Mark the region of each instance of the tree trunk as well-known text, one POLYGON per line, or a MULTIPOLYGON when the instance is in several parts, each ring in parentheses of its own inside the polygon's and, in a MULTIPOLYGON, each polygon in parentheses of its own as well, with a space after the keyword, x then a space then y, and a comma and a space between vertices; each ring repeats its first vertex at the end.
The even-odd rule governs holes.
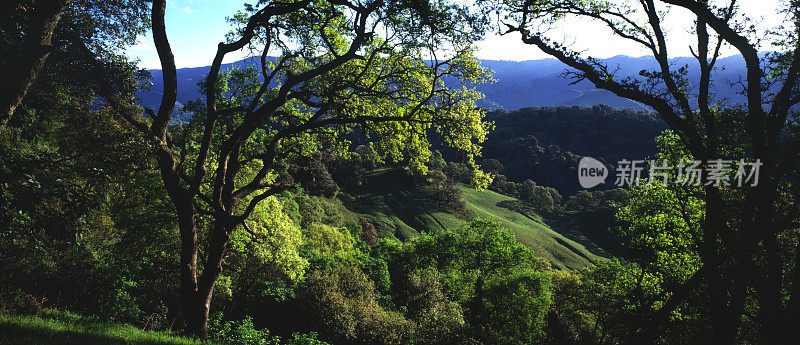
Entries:
MULTIPOLYGON (((198 256, 199 252, 194 204, 195 197, 199 190, 199 186, 184 188, 175 161, 174 152, 168 137, 168 125, 173 113, 177 91, 177 82, 175 62, 167 36, 164 18, 167 6, 165 0, 154 0, 151 12, 153 38, 163 71, 164 93, 157 113, 152 124, 147 127, 157 147, 157 155, 163 183, 172 202, 176 209, 179 226, 181 243, 180 256, 180 284, 182 311, 186 322, 185 331, 187 335, 195 336, 203 339, 207 338, 207 324, 214 285, 219 273, 214 274, 211 284, 206 283, 213 267, 206 261, 203 267, 203 276, 198 280, 198 256)), ((214 249, 213 240, 208 247, 214 249)))
POLYGON ((221 273, 230 232, 235 228, 236 224, 230 223, 223 219, 217 219, 209 240, 208 254, 204 261, 202 276, 198 277, 196 265, 197 259, 197 242, 196 229, 193 219, 190 224, 193 231, 182 238, 182 263, 185 257, 189 262, 181 273, 181 285, 183 300, 183 308, 186 320, 186 334, 203 339, 208 337, 207 324, 210 313, 211 303, 217 280, 221 273))
POLYGON ((206 339, 208 336, 208 331, 207 327, 210 310, 211 299, 212 293, 205 294, 193 293, 194 297, 183 307, 186 321, 186 334, 192 336, 202 339, 206 339))
POLYGON ((1 133, 41 72, 52 49, 51 39, 54 31, 62 16, 63 12, 70 0, 51 0, 47 1, 40 1, 35 12, 22 44, 19 54, 15 57, 17 61, 11 65, 12 70, 8 73, 10 77, 4 83, 0 104, 0 133, 1 133))
MULTIPOLYGON (((760 334, 760 341, 765 344, 778 344, 788 330, 781 328, 781 304, 782 294, 781 290, 783 270, 783 265, 777 236, 779 232, 774 221, 774 204, 777 188, 771 181, 767 181, 756 193, 755 202, 757 206, 757 213, 755 219, 755 228, 760 234, 760 239, 763 245, 766 262, 766 268, 759 284, 759 296, 760 302, 759 317, 761 325, 760 334)), ((771 165, 765 170, 767 174, 771 173, 771 165)), ((754 278, 758 279, 758 272, 754 272, 754 278)))
POLYGON ((797 301, 800 299, 800 242, 799 240, 794 249, 794 269, 791 290, 788 304, 786 314, 782 319, 783 324, 781 329, 790 330, 788 336, 792 339, 800 339, 800 327, 796 327, 795 323, 800 319, 800 302, 797 301))
POLYGON ((733 282, 727 280, 723 275, 717 244, 724 220, 722 210, 722 201, 717 188, 708 186, 705 190, 706 194, 706 217, 703 229, 703 241, 701 249, 701 255, 704 267, 707 271, 710 305, 712 336, 711 343, 721 345, 733 344, 738 335, 739 321, 739 315, 734 315, 728 305, 729 295, 729 289, 733 282))
POLYGON ((193 335, 205 337, 205 326, 207 318, 202 318, 202 310, 197 302, 198 298, 197 267, 198 250, 197 241, 197 230, 192 207, 191 200, 183 200, 184 196, 174 198, 174 202, 178 215, 181 244, 180 261, 180 282, 182 309, 186 323, 186 330, 187 335, 193 335))
MULTIPOLYGON (((198 269, 197 265, 199 250, 197 236, 197 227, 194 217, 194 209, 192 203, 192 194, 185 191, 181 191, 177 188, 168 188, 168 193, 176 207, 181 241, 180 258, 180 267, 179 271, 182 311, 186 322, 185 329, 186 335, 193 336, 203 339, 207 338, 207 323, 210 311, 211 298, 213 294, 214 284, 220 272, 213 276, 212 284, 206 284, 207 276, 211 274, 216 270, 209 270, 207 262, 201 279, 198 279, 198 269)), ((171 178, 165 178, 166 185, 175 187, 171 178)), ((174 175, 166 174, 167 177, 171 177, 174 175)))
POLYGON ((781 339, 785 339, 785 332, 789 332, 789 329, 780 329, 780 318, 781 292, 780 287, 781 275, 780 254, 776 235, 767 237, 763 240, 765 252, 767 259, 767 267, 765 276, 761 284, 759 317, 761 325, 760 334, 760 339, 762 344, 779 344, 781 339))

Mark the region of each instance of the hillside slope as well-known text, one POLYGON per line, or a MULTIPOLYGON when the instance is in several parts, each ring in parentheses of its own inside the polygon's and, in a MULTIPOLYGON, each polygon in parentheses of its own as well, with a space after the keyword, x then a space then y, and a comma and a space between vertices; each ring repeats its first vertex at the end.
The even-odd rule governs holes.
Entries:
POLYGON ((515 211, 512 206, 517 199, 487 190, 478 191, 464 185, 459 185, 466 211, 460 212, 449 210, 441 206, 415 189, 410 178, 402 172, 391 171, 371 175, 362 187, 345 190, 339 197, 346 208, 373 223, 381 236, 393 236, 405 241, 421 233, 436 233, 446 230, 452 230, 464 225, 473 218, 492 219, 512 231, 520 242, 533 250, 538 257, 548 260, 557 269, 580 269, 608 254, 599 247, 589 242, 578 243, 581 239, 578 234, 570 233, 567 237, 555 231, 537 214, 525 214, 515 211))
MULTIPOLYGON (((486 120, 494 123, 495 127, 483 144, 482 159, 496 159, 503 167, 499 173, 506 175, 510 181, 522 182, 529 178, 540 185, 556 188, 562 195, 571 195, 582 189, 578 183, 576 168, 581 157, 590 156, 608 164, 611 172, 617 162, 623 159, 632 160, 645 159, 656 152, 655 137, 667 128, 666 124, 652 113, 615 109, 607 106, 600 105, 591 107, 529 107, 507 112, 502 110, 492 111, 487 114, 486 120)), ((448 153, 445 159, 457 162, 458 156, 451 151, 443 150, 448 153)), ((614 186, 607 184, 598 188, 609 188, 614 186)))

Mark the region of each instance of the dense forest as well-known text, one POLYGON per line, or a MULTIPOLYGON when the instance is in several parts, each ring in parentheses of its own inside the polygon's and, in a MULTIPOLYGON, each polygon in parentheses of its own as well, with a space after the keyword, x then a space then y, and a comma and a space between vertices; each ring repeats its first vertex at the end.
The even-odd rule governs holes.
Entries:
MULTIPOLYGON (((168 13, 177 9, 165 0, 24 0, 3 3, 0 13, 0 117, 0 344, 698 344, 783 344, 800 338, 800 225, 798 217, 800 140, 796 106, 800 101, 800 9, 795 1, 781 5, 786 22, 771 31, 754 30, 736 2, 679 0, 617 2, 589 1, 383 1, 323 0, 259 1, 228 17, 230 32, 223 40, 193 83, 180 76, 168 13), (479 88, 497 78, 513 78, 513 72, 494 73, 476 57, 475 44, 498 30, 557 59, 567 81, 587 84, 641 108, 620 110, 607 105, 489 109, 500 94, 485 99, 479 88), (569 18, 595 21, 651 53, 646 64, 621 73, 606 60, 592 58, 548 37, 548 28, 570 25, 569 18), (692 58, 668 55, 664 12, 672 10, 691 16, 692 58), (621 160, 654 160, 668 169, 666 173, 645 172, 643 181, 617 186, 613 180, 621 160), (124 53, 144 35, 152 38, 161 69, 147 71, 124 53), (610 174, 605 184, 586 190, 578 182, 583 157, 597 158, 610 174), (720 72, 721 47, 734 50, 735 71, 720 72), (227 55, 247 50, 254 56, 245 64, 224 64, 227 55), (694 170, 697 184, 685 178, 694 170), (758 44, 770 40, 770 52, 758 44), (750 184, 734 183, 746 175, 750 184)), ((509 99, 522 103, 526 87, 509 99)))
MULTIPOLYGON (((656 144, 654 138, 667 128, 665 123, 649 112, 635 112, 629 109, 618 110, 602 104, 590 108, 566 107, 525 108, 508 112, 501 110, 488 112, 485 119, 492 122, 495 127, 483 144, 482 159, 496 159, 504 168, 496 172, 507 176, 510 181, 523 182, 529 179, 541 185, 552 187, 565 194, 575 194, 580 188, 576 177, 579 158, 585 156, 596 158, 607 164, 612 171, 619 160, 652 158, 656 152, 656 144)), ((610 182, 605 188, 614 187, 610 182)))

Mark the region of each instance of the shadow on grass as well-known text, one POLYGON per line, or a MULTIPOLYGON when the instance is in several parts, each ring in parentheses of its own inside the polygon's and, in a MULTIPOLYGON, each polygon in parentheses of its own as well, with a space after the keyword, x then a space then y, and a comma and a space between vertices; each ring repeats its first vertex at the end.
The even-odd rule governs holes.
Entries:
POLYGON ((502 207, 515 212, 519 213, 532 220, 538 222, 542 222, 542 217, 538 214, 541 212, 537 210, 529 204, 523 201, 517 200, 505 200, 498 203, 497 202, 497 206, 502 207))
MULTIPOLYGON (((407 240, 421 232, 437 227, 443 230, 448 228, 447 224, 443 224, 435 217, 425 217, 430 214, 439 213, 453 214, 457 217, 464 217, 417 189, 412 176, 407 171, 389 170, 384 170, 368 175, 364 184, 360 186, 344 188, 343 190, 349 197, 341 198, 343 204, 347 209, 359 214, 372 215, 379 215, 375 221, 379 223, 381 219, 393 216, 414 231, 414 233, 405 233, 395 232, 394 236, 402 240, 407 240)), ((382 219, 387 223, 392 223, 387 219, 382 219)))
POLYGON ((559 211, 550 213, 543 216, 545 222, 555 231, 559 233, 563 236, 583 245, 586 249, 599 256, 608 257, 625 257, 624 249, 617 244, 617 239, 609 229, 614 219, 613 213, 605 211, 559 211))

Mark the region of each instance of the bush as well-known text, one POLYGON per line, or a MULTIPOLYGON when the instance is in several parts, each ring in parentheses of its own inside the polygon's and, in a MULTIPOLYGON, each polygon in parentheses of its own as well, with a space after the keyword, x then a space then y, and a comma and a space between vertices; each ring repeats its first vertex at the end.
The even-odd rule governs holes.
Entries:
MULTIPOLYGON (((291 176, 292 181, 300 183, 304 189, 312 195, 319 195, 329 197, 335 197, 339 192, 339 187, 334 180, 320 154, 316 154, 311 157, 305 157, 301 158, 294 164, 289 164, 285 169, 285 176, 291 176)), ((285 177, 283 180, 289 181, 285 177)))
POLYGON ((309 250, 314 250, 322 254, 339 258, 343 258, 355 249, 355 240, 346 228, 340 228, 320 223, 312 223, 307 228, 303 229, 304 249, 309 250))
POLYGON ((377 244, 378 239, 378 235, 374 225, 364 218, 359 218, 358 223, 362 230, 359 236, 361 240, 365 242, 367 245, 372 246, 377 244))
POLYGON ((567 210, 578 211, 596 210, 603 211, 612 211, 619 205, 627 201, 630 197, 627 189, 618 188, 618 189, 603 191, 589 191, 583 190, 568 198, 564 204, 564 208, 567 210))
MULTIPOLYGON (((448 176, 441 170, 430 168, 426 175, 417 178, 416 188, 446 209, 452 210, 458 212, 466 212, 466 205, 462 199, 462 191, 456 186, 456 181, 448 176)), ((469 181, 471 183, 471 176, 469 181)))
POLYGON ((336 343, 351 344, 402 344, 409 340, 412 324, 399 313, 383 309, 377 301, 374 285, 362 271, 355 267, 340 267, 336 272, 330 273, 316 271, 311 274, 301 289, 300 298, 304 312, 312 329, 318 330, 323 337, 336 343))
POLYGON ((269 331, 265 329, 261 330, 256 329, 251 318, 247 316, 241 320, 231 321, 224 321, 222 313, 216 313, 209 319, 209 337, 216 341, 231 345, 324 345, 329 344, 318 339, 315 333, 292 333, 291 338, 283 339, 278 336, 270 335, 269 331))
POLYGON ((276 344, 275 339, 271 337, 268 330, 256 330, 253 324, 252 319, 248 316, 241 320, 233 321, 224 321, 222 313, 218 313, 209 320, 209 337, 217 341, 232 345, 257 345, 276 344))
POLYGON ((481 301, 480 315, 476 315, 479 321, 477 328, 480 332, 480 338, 488 344, 531 344, 540 341, 544 335, 543 330, 545 322, 544 318, 548 311, 551 301, 549 289, 549 277, 544 273, 528 269, 522 269, 508 275, 499 275, 487 282, 481 301))
POLYGON ((461 306, 457 303, 450 300, 442 293, 439 274, 437 270, 430 268, 413 272, 408 278, 407 286, 408 290, 408 315, 418 324, 414 331, 414 341, 423 344, 462 344, 466 342, 465 335, 466 325, 461 306))

